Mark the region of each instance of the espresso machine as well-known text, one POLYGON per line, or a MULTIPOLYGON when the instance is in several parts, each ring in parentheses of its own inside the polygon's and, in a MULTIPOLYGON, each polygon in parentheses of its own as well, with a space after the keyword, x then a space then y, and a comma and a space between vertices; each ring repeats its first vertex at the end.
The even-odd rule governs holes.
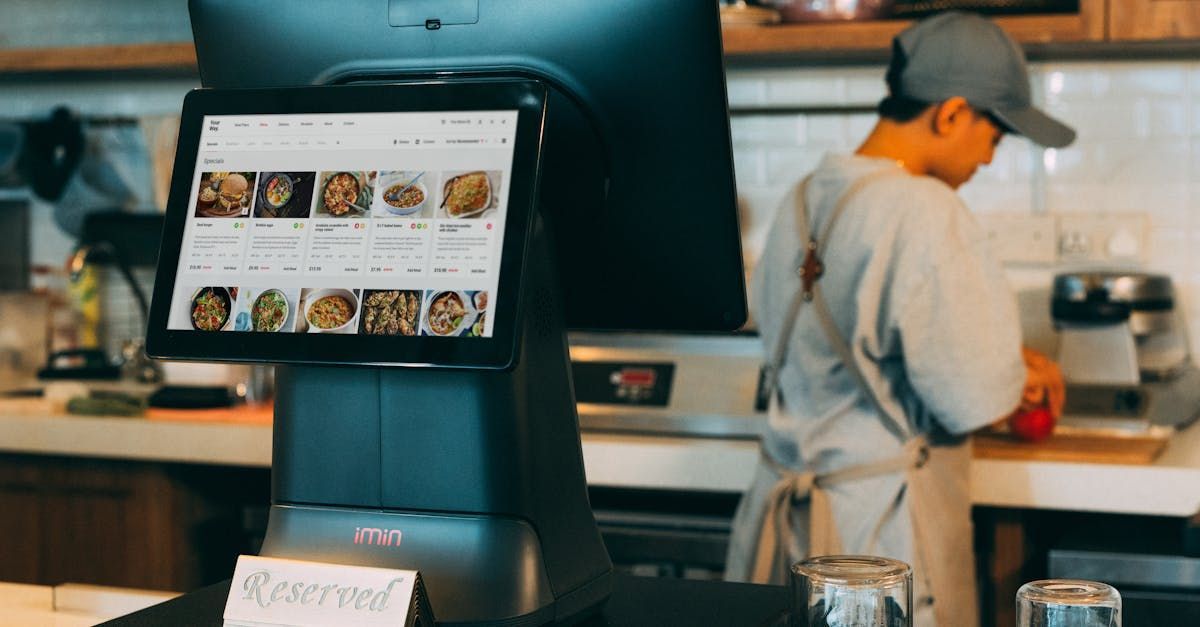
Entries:
POLYGON ((1141 431, 1159 427, 1182 427, 1200 415, 1200 371, 1192 362, 1185 319, 1168 276, 1133 272, 1075 272, 1056 275, 1052 291, 1051 314, 1060 339, 1057 358, 1068 386, 1062 424, 1076 427, 1141 431))

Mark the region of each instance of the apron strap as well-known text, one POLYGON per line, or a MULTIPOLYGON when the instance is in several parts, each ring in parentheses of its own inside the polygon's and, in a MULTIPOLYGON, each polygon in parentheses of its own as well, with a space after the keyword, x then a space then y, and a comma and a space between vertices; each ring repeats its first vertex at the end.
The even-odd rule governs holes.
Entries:
POLYGON ((884 426, 901 442, 910 440, 912 431, 909 427, 906 420, 902 421, 891 414, 882 404, 854 358, 849 345, 838 329, 819 285, 813 285, 813 304, 819 320, 831 345, 839 355, 842 362, 855 378, 860 388, 872 403, 884 426))
POLYGON ((780 334, 773 349, 771 362, 765 366, 767 392, 772 398, 778 393, 780 373, 786 359, 787 349, 794 331, 800 307, 804 302, 811 301, 814 305, 818 320, 831 346, 854 377, 860 388, 872 403, 887 429, 902 442, 911 439, 911 430, 905 421, 894 416, 883 406, 855 360, 849 345, 838 329, 818 281, 824 269, 820 259, 833 228, 853 197, 870 183, 878 179, 904 174, 904 170, 888 168, 870 173, 853 181, 837 200, 829 219, 822 229, 820 239, 812 238, 806 199, 806 195, 811 175, 805 178, 793 193, 797 216, 797 232, 803 248, 796 263, 802 284, 790 303, 780 334))
MULTIPOLYGON (((788 344, 793 333, 800 307, 804 300, 803 291, 798 291, 793 297, 786 312, 778 339, 773 347, 771 361, 765 365, 765 376, 766 398, 774 398, 779 386, 779 375, 785 361, 788 344)), ((792 193, 794 198, 793 204, 802 205, 811 175, 803 179, 792 193)), ((807 235, 807 223, 801 230, 800 241, 806 252, 816 244, 807 235)))
MULTIPOLYGON (((842 552, 831 512, 831 507, 826 489, 838 485, 922 468, 929 459, 928 444, 924 436, 917 436, 907 441, 901 454, 883 460, 866 463, 819 475, 812 471, 794 471, 762 453, 762 460, 779 478, 768 495, 763 523, 759 533, 750 581, 761 583, 771 582, 782 570, 776 566, 789 564, 790 547, 797 544, 790 518, 793 504, 807 500, 810 504, 809 554, 828 554, 842 552)), ((872 531, 870 544, 875 544, 881 532, 885 516, 872 531)))
MULTIPOLYGON (((772 404, 781 404, 779 377, 801 305, 811 301, 827 340, 874 406, 884 425, 904 446, 901 453, 891 458, 862 464, 820 475, 810 470, 797 472, 780 464, 760 449, 766 464, 779 478, 768 495, 752 568, 751 581, 766 583, 783 574, 788 563, 790 548, 797 543, 790 518, 793 504, 807 500, 810 505, 809 528, 809 554, 828 554, 842 552, 826 487, 923 468, 929 456, 928 443, 923 435, 913 433, 905 420, 899 420, 884 408, 854 358, 850 346, 838 329, 818 281, 824 271, 820 255, 834 227, 852 198, 869 183, 881 178, 902 174, 903 170, 887 168, 859 177, 839 196, 819 239, 812 238, 806 195, 811 176, 804 179, 794 192, 798 235, 803 248, 795 266, 803 284, 792 299, 767 368, 767 388, 772 404)), ((873 528, 869 545, 878 541, 886 516, 873 528)))

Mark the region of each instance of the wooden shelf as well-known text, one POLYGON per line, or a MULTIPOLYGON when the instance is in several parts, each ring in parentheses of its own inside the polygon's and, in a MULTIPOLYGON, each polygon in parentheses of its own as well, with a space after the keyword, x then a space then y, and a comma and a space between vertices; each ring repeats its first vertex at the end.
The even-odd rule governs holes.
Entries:
POLYGON ((0 50, 0 73, 20 73, 149 69, 154 70, 197 70, 197 61, 193 42, 136 44, 56 48, 29 48, 0 50))
POLYGON ((1110 0, 1109 7, 1110 38, 1115 41, 1143 41, 1193 39, 1200 37, 1200 4, 1193 0, 1110 0))
MULTIPOLYGON (((767 26, 728 26, 723 28, 725 54, 730 57, 774 56, 849 51, 888 51, 894 36, 913 22, 906 20, 830 23, 790 24, 767 26)), ((1081 0, 1079 14, 1002 17, 994 20, 1019 42, 1025 44, 1043 44, 1100 41, 1104 40, 1104 0, 1081 0)))
MULTIPOLYGON (((1094 57, 1118 57, 1131 51, 1118 45, 1129 38, 1146 40, 1146 48, 1132 51, 1141 53, 1175 54, 1181 40, 1190 56, 1200 55, 1200 28, 1193 19, 1184 25, 1176 24, 1154 36, 1141 31, 1131 36, 1117 26, 1106 27, 1106 0, 1079 0, 1079 12, 1073 14, 1000 17, 994 20, 1035 55, 1094 57)), ((726 56, 729 60, 754 63, 760 60, 803 60, 871 58, 886 61, 893 36, 913 22, 906 20, 793 24, 766 26, 727 26, 722 29, 726 56)), ((0 74, 56 72, 86 72, 120 70, 163 70, 197 72, 197 61, 193 42, 176 42, 79 47, 0 49, 0 74)), ((1192 13, 1200 15, 1200 9, 1190 8, 1197 0, 1157 0, 1154 6, 1184 3, 1192 13)), ((1116 8, 1148 0, 1111 0, 1116 8)))
POLYGON ((912 22, 890 20, 840 23, 787 24, 766 26, 727 26, 722 29, 725 54, 729 56, 752 56, 842 50, 883 50, 890 45, 891 38, 912 22))

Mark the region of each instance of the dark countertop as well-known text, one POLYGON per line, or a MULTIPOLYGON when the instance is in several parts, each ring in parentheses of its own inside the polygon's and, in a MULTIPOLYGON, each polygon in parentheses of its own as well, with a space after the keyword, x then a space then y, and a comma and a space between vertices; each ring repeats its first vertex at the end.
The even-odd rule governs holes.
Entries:
MULTIPOLYGON (((580 627, 688 627, 700 625, 707 627, 758 627, 772 624, 788 603, 788 591, 785 587, 659 578, 637 577, 617 573, 613 580, 613 593, 600 615, 583 623, 580 627)), ((116 627, 166 626, 187 625, 193 627, 220 627, 230 581, 225 581, 104 624, 116 627)))

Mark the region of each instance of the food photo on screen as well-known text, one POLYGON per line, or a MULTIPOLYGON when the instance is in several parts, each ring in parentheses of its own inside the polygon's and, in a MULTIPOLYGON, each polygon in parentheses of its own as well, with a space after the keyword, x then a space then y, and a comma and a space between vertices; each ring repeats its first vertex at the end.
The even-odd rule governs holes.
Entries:
POLYGON ((413 290, 364 290, 363 295, 363 304, 360 320, 359 333, 364 335, 417 336, 422 303, 422 292, 413 290))
POLYGON ((313 218, 364 218, 369 215, 376 175, 376 171, 325 171, 318 176, 319 183, 313 218))
POLYGON ((488 291, 468 291, 467 293, 470 297, 474 307, 476 314, 474 321, 465 334, 469 337, 486 337, 486 324, 488 300, 488 291))
POLYGON ((295 332, 345 334, 356 334, 361 291, 338 288, 306 288, 301 291, 299 309, 302 314, 296 321, 295 332))
POLYGON ((295 288, 253 287, 243 287, 240 291, 233 327, 235 331, 268 332, 290 332, 294 329, 300 290, 295 288))
POLYGON ((202 173, 197 194, 195 217, 202 218, 233 218, 249 216, 254 195, 253 191, 257 173, 249 172, 231 172, 215 171, 202 173))
POLYGON ((239 291, 237 287, 200 285, 202 286, 181 287, 179 292, 182 296, 174 299, 168 322, 168 328, 173 330, 222 331, 232 329, 233 312, 239 291))
POLYGON ((431 197, 430 190, 437 189, 438 173, 430 171, 379 171, 378 184, 371 206, 373 218, 403 217, 416 219, 421 218, 425 219, 433 217, 435 203, 431 197))
POLYGON ((307 218, 310 212, 316 176, 316 172, 262 172, 257 189, 257 197, 254 204, 254 218, 286 218, 290 219, 307 218))
POLYGON ((442 188, 442 197, 438 207, 437 218, 475 218, 484 217, 497 207, 501 191, 499 187, 501 173, 497 171, 446 172, 442 188))
MULTIPOLYGON (((444 290, 430 290, 425 293, 426 304, 422 314, 420 334, 424 336, 447 337, 472 337, 472 331, 481 311, 476 308, 474 296, 480 292, 444 290)), ((487 297, 485 296, 482 304, 486 304, 487 297)), ((482 326, 478 329, 482 334, 482 326)))

